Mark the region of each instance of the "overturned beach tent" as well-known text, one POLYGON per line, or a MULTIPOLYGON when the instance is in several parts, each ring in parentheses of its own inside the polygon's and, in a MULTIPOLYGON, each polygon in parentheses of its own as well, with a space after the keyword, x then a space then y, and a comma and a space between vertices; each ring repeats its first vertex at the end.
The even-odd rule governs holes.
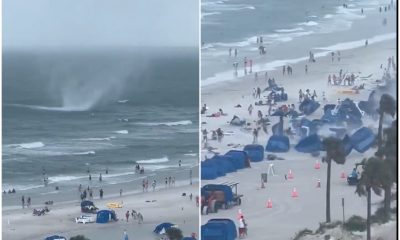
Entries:
POLYGON ((270 152, 285 152, 289 151, 290 145, 289 138, 286 136, 280 136, 274 135, 269 138, 265 151, 270 152))
POLYGON ((309 115, 313 113, 319 108, 320 104, 314 100, 306 99, 299 105, 299 108, 300 112, 304 113, 305 115, 309 115))
POLYGON ((53 235, 53 236, 46 237, 45 240, 66 240, 68 239, 62 236, 57 235, 53 235))
POLYGON ((217 170, 213 167, 207 166, 203 166, 203 163, 201 166, 201 180, 213 180, 217 178, 218 178, 217 170))
POLYGON ((165 234, 168 229, 172 227, 176 227, 176 225, 168 222, 163 222, 165 223, 162 223, 156 226, 154 230, 153 231, 154 233, 161 234, 165 234))
POLYGON ((201 226, 201 239, 204 240, 235 240, 237 237, 237 232, 235 222, 230 219, 210 219, 207 223, 201 226))
POLYGON ((318 135, 314 134, 313 134, 299 141, 295 148, 298 152, 308 153, 312 153, 320 151, 322 151, 322 143, 318 135))
POLYGON ((363 127, 359 129, 349 138, 354 149, 359 152, 363 153, 369 149, 371 147, 372 147, 375 142, 375 135, 370 128, 363 127))
POLYGON ((244 151, 246 152, 249 159, 253 162, 258 162, 263 160, 264 158, 264 147, 261 145, 256 144, 252 144, 250 145, 246 145, 243 150, 244 151))
POLYGON ((242 169, 246 167, 249 167, 248 161, 248 157, 246 152, 237 150, 231 150, 224 154, 229 157, 236 168, 237 169, 242 169))
POLYGON ((98 211, 97 214, 96 223, 108 223, 110 221, 117 221, 116 215, 114 211, 106 210, 100 210, 102 211, 98 211))

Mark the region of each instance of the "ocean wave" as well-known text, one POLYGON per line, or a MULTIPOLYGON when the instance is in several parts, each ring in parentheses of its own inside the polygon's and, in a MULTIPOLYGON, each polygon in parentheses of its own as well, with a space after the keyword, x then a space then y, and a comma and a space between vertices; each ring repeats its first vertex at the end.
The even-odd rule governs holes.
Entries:
POLYGON ((140 160, 136 161, 136 163, 145 164, 161 163, 167 162, 169 161, 168 157, 161 157, 163 158, 150 159, 144 160, 140 160))
POLYGON ((187 153, 183 155, 188 156, 195 156, 193 157, 197 156, 197 153, 187 153))
POLYGON ((63 182, 67 181, 71 181, 80 179, 87 178, 87 176, 72 176, 61 175, 57 176, 53 176, 48 178, 49 182, 50 183, 63 182))
POLYGON ((12 144, 6 146, 18 148, 29 149, 41 148, 45 146, 46 145, 41 142, 31 142, 29 143, 12 144))
POLYGON ((333 18, 333 15, 331 14, 327 14, 322 18, 326 19, 330 19, 333 18))
POLYGON ((285 29, 280 29, 274 31, 276 32, 281 33, 285 33, 296 32, 305 30, 301 27, 297 27, 299 28, 285 29))
POLYGON ((86 106, 67 107, 52 107, 35 105, 17 104, 4 104, 7 106, 12 106, 17 107, 28 108, 34 110, 38 110, 53 111, 72 112, 77 112, 86 111, 90 108, 86 106))
POLYGON ((220 12, 202 12, 201 14, 201 18, 203 18, 207 16, 218 15, 222 13, 220 12))
POLYGON ((106 137, 104 138, 82 138, 77 140, 88 141, 109 141, 114 138, 116 137, 106 137))
POLYGON ((115 133, 122 134, 127 134, 130 132, 127 130, 120 130, 118 131, 114 131, 115 133))
POLYGON ((118 100, 117 102, 122 104, 125 103, 126 103, 130 100, 125 99, 127 100, 118 100))
POLYGON ((187 125, 191 125, 192 123, 192 121, 188 120, 181 120, 183 121, 167 122, 155 122, 151 123, 143 122, 136 123, 137 125, 148 126, 172 126, 187 125))
POLYGON ((318 25, 318 23, 314 21, 309 21, 305 22, 299 23, 296 25, 305 26, 314 26, 318 25))
POLYGON ((84 151, 86 152, 82 152, 72 153, 72 155, 95 155, 96 154, 95 151, 84 151))

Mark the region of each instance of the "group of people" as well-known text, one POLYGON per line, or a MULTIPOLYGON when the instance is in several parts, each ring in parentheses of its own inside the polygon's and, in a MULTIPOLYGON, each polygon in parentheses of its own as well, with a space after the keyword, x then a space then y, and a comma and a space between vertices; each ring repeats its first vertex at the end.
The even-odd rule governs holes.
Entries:
POLYGON ((139 165, 140 164, 136 164, 135 167, 135 173, 144 174, 144 167, 139 165))
POLYGON ((306 100, 311 100, 316 101, 317 97, 316 91, 315 89, 311 95, 311 91, 308 89, 307 88, 305 92, 303 92, 301 88, 299 91, 299 103, 301 103, 306 100))
POLYGON ((143 222, 143 215, 139 212, 134 211, 136 210, 131 210, 131 212, 128 210, 125 214, 126 222, 129 222, 130 215, 131 216, 133 220, 137 220, 139 224, 142 224, 143 222))
POLYGON ((32 198, 28 197, 25 203, 25 199, 24 194, 21 198, 22 208, 25 208, 25 206, 29 208, 31 205, 31 199, 32 198))
POLYGON ((165 187, 168 187, 175 186, 175 177, 168 176, 170 177, 165 177, 165 187))
MULTIPOLYGON (((78 188, 79 194, 80 192, 80 197, 81 201, 88 199, 92 199, 91 200, 94 198, 93 189, 88 186, 87 189, 82 189, 82 185, 80 184, 78 188)), ((99 190, 99 195, 100 199, 102 199, 104 194, 104 191, 101 187, 99 190)))
POLYGON ((282 71, 282 72, 284 76, 287 71, 287 75, 292 75, 293 71, 292 67, 290 66, 285 66, 284 64, 282 71))
POLYGON ((346 86, 354 86, 356 79, 356 75, 355 77, 354 73, 348 74, 344 74, 342 73, 342 69, 340 69, 339 76, 337 76, 334 74, 332 74, 332 77, 330 73, 328 76, 328 85, 333 85, 337 86, 341 85, 346 86))
POLYGON ((6 193, 6 190, 3 190, 3 194, 7 194, 5 193, 11 194, 12 193, 16 193, 16 191, 13 187, 13 189, 9 189, 6 193))

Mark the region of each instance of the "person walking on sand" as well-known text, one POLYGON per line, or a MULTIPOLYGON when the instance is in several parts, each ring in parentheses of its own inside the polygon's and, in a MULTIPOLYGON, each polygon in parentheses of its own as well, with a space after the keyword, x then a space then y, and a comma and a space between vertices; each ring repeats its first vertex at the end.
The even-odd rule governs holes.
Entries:
POLYGON ((239 219, 239 238, 243 238, 247 235, 245 231, 246 226, 245 223, 244 218, 242 215, 239 219))
POLYGON ((232 48, 229 48, 229 57, 233 56, 232 55, 232 48))
POLYGON ((235 58, 237 57, 238 53, 237 49, 235 48, 234 52, 235 58))
POLYGON ((124 230, 123 239, 121 240, 129 240, 128 234, 127 234, 126 230, 124 230))
POLYGON ((143 216, 139 211, 138 216, 138 223, 141 224, 143 223, 143 216))
POLYGON ((25 208, 25 198, 23 195, 21 199, 22 204, 22 208, 25 208))
POLYGON ((126 222, 128 222, 130 214, 129 210, 128 210, 125 215, 126 219, 126 222))
POLYGON ((249 115, 253 115, 252 114, 253 107, 251 103, 250 106, 248 108, 249 115))
POLYGON ((308 72, 308 65, 306 63, 305 68, 305 74, 309 73, 308 72))
POLYGON ((258 130, 259 129, 255 128, 253 130, 253 144, 256 144, 258 141, 258 130))
POLYGON ((142 183, 143 192, 145 192, 145 178, 144 180, 143 178, 142 183))
POLYGON ((153 180, 152 186, 153 188, 153 193, 155 191, 156 185, 156 180, 153 180))
POLYGON ((285 75, 286 67, 287 66, 283 66, 283 70, 282 71, 283 75, 285 75))
POLYGON ((32 198, 28 197, 27 202, 27 207, 30 208, 31 203, 31 199, 32 198))
POLYGON ((257 87, 256 92, 256 98, 259 98, 260 100, 261 96, 261 88, 259 87, 257 87))
POLYGON ((103 199, 104 192, 102 188, 99 190, 100 198, 101 199, 103 199))

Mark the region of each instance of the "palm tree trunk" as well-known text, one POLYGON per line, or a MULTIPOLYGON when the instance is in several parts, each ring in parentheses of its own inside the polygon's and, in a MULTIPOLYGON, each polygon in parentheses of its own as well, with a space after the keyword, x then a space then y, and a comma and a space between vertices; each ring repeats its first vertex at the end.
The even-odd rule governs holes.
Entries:
POLYGON ((327 176, 326 193, 326 221, 328 224, 331 220, 330 211, 330 187, 331 169, 331 159, 327 157, 327 161, 328 165, 327 170, 327 176))
POLYGON ((389 185, 390 186, 385 186, 384 189, 384 209, 385 217, 389 218, 390 207, 391 203, 391 186, 389 185))
POLYGON ((371 216, 371 187, 367 187, 367 240, 371 240, 371 224, 370 220, 371 216))
POLYGON ((382 128, 384 113, 382 113, 384 112, 380 113, 379 121, 378 136, 377 135, 378 139, 378 152, 381 157, 381 151, 383 139, 382 138, 382 128))

